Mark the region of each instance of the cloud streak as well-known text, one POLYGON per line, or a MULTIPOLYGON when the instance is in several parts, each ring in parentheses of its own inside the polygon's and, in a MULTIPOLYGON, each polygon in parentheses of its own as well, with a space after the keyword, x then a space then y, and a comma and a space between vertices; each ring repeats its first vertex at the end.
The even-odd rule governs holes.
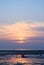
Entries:
POLYGON ((25 37, 23 38, 28 37, 39 36, 37 35, 41 36, 42 35, 43 37, 44 31, 44 26, 40 25, 42 24, 36 23, 31 23, 21 22, 17 22, 17 23, 9 25, 2 25, 0 28, 0 35, 2 33, 3 36, 7 35, 6 36, 6 37, 10 38, 8 37, 15 39, 13 38, 20 37, 25 37))

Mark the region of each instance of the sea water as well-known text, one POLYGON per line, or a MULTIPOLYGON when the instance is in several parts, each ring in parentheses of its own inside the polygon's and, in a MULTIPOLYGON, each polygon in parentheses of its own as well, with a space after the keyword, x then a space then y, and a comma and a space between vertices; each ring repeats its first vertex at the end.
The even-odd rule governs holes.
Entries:
POLYGON ((25 57, 21 57, 21 55, 6 55, 4 56, 0 56, 0 65, 44 65, 44 54, 43 56, 35 55, 37 56, 33 55, 26 55, 25 57))

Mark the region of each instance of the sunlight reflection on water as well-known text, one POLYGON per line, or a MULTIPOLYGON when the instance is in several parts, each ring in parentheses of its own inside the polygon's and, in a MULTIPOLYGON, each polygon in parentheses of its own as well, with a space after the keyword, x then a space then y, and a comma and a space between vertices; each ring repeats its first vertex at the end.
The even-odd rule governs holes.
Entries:
POLYGON ((44 58, 40 57, 30 57, 28 56, 27 58, 23 58, 17 55, 16 56, 14 55, 7 55, 9 56, 4 56, 0 57, 0 65, 44 65, 44 58))

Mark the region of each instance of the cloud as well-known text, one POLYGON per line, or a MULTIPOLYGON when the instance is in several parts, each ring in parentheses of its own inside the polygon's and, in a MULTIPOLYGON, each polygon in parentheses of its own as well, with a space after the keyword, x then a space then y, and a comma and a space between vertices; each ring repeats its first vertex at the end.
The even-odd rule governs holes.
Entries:
POLYGON ((2 29, 6 29, 4 27, 0 26, 0 30, 2 29))
POLYGON ((36 42, 38 41, 38 38, 40 42, 40 39, 41 39, 41 41, 43 41, 43 37, 44 37, 44 24, 43 23, 38 23, 38 22, 31 22, 31 23, 23 21, 22 22, 16 22, 15 24, 3 25, 0 26, 0 39, 2 39, 2 40, 5 39, 5 40, 12 40, 13 42, 21 43, 22 41, 24 43, 28 42, 28 41, 30 42, 32 40, 34 41, 37 40, 36 42), (35 37, 37 37, 35 38, 35 37), (42 39, 41 38, 42 38, 42 39), (29 40, 28 40, 29 39, 29 40))
POLYGON ((40 38, 41 37, 37 38, 35 37, 33 38, 31 37, 31 38, 28 38, 29 41, 25 42, 24 44, 19 44, 16 41, 14 42, 12 40, 0 40, 0 49, 44 49, 44 38, 40 38), (31 40, 31 41, 30 41, 31 40))
POLYGON ((44 32, 44 27, 30 27, 29 29, 33 30, 34 31, 39 31, 44 32))

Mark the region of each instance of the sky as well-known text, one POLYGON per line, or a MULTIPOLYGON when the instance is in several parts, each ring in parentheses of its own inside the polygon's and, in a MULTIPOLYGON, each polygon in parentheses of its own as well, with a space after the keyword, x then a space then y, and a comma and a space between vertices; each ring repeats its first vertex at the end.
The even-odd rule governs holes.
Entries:
POLYGON ((44 0, 0 0, 0 49, 44 49, 44 0))

